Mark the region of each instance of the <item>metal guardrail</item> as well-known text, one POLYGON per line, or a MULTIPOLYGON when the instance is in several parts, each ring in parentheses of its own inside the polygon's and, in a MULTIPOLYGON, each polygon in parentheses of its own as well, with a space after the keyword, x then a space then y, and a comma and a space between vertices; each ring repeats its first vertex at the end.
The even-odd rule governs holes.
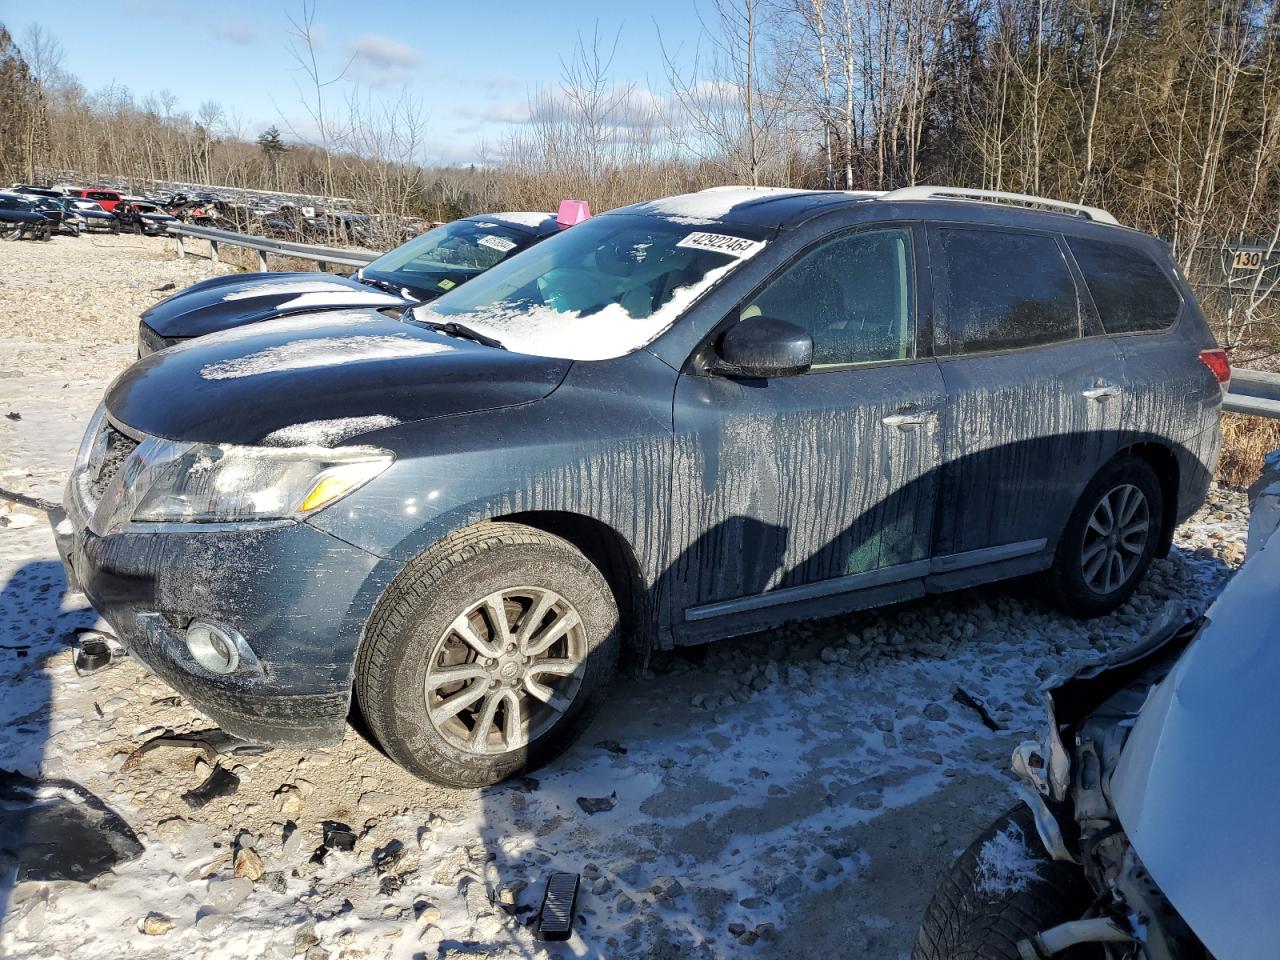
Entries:
POLYGON ((1236 368, 1232 372, 1229 388, 1223 408, 1228 411, 1271 418, 1280 419, 1280 374, 1236 368))
POLYGON ((329 263, 355 267, 364 266, 376 259, 380 254, 318 246, 244 234, 214 228, 182 224, 167 227, 167 233, 176 239, 178 257, 186 257, 184 238, 207 240, 210 245, 212 262, 219 263, 219 245, 224 244, 257 250, 260 269, 264 272, 268 270, 268 254, 314 260, 323 270, 329 263))

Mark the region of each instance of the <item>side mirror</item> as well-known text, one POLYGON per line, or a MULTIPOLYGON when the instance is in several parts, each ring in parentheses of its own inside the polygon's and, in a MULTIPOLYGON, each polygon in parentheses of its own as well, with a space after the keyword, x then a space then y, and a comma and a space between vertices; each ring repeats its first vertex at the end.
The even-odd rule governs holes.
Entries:
POLYGON ((783 320, 762 316, 756 316, 744 319, 733 325, 723 334, 717 352, 717 357, 710 369, 712 373, 730 377, 763 378, 793 376, 807 372, 812 365, 814 346, 811 334, 797 325, 783 320))

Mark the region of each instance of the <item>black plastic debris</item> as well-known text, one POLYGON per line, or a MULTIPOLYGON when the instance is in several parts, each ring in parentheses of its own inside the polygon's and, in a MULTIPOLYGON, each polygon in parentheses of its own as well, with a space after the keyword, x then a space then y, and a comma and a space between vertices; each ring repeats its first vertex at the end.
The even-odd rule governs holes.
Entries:
POLYGON ((32 779, 15 772, 0 770, 0 856, 17 864, 16 882, 61 880, 85 882, 137 857, 144 848, 126 822, 97 797, 72 781, 57 779, 32 779))
POLYGON ((576 801, 580 808, 589 815, 610 811, 617 805, 616 791, 607 797, 590 798, 586 797, 578 797, 576 801))
POLYGON ((111 649, 105 639, 91 634, 84 634, 79 638, 73 659, 73 665, 77 675, 82 676, 95 672, 109 665, 112 657, 111 649))
POLYGON ((316 849, 311 859, 313 863, 322 864, 330 851, 351 852, 355 847, 357 840, 356 835, 347 824, 339 822, 326 820, 322 822, 323 838, 322 846, 316 849))
POLYGON ((14 421, 21 421, 22 417, 20 413, 16 411, 10 411, 5 414, 7 420, 14 421))
POLYGON ((143 743, 130 754, 122 765, 120 770, 127 772, 137 767, 144 756, 157 748, 191 749, 200 751, 207 761, 212 765, 219 755, 240 756, 257 755, 267 752, 269 748, 239 739, 217 728, 178 735, 169 730, 143 743))
POLYGON ((232 795, 238 790, 240 779, 235 774, 218 764, 213 769, 204 782, 197 787, 182 794, 181 798, 193 810, 202 808, 214 799, 232 795))
POLYGON ((622 745, 616 740, 603 740, 596 743, 595 747, 602 749, 613 755, 626 755, 628 751, 626 747, 622 745))
POLYGON ((990 730, 994 732, 1003 730, 1003 726, 993 718, 984 703, 961 688, 956 687, 953 693, 953 699, 958 703, 975 711, 984 725, 990 730))
POLYGON ((333 821, 323 821, 323 841, 326 848, 350 853, 354 849, 357 839, 355 834, 347 824, 333 821))
POLYGON ((548 878, 534 934, 537 939, 545 941, 566 941, 571 937, 581 877, 575 873, 554 873, 548 878))

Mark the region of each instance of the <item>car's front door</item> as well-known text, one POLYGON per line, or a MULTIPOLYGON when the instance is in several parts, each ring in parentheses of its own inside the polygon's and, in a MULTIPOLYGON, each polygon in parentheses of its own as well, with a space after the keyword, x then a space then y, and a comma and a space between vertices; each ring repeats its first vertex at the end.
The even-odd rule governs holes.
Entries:
POLYGON ((677 383, 674 407, 675 438, 673 543, 669 601, 678 633, 731 634, 806 611, 845 609, 880 601, 868 594, 891 589, 902 595, 927 571, 940 449, 937 417, 946 396, 936 362, 916 342, 922 290, 916 275, 924 234, 900 224, 864 227, 822 240, 801 253, 739 306, 730 322, 760 314, 788 321, 810 330, 815 344, 813 369, 806 374, 768 379, 734 379, 687 368, 677 383))

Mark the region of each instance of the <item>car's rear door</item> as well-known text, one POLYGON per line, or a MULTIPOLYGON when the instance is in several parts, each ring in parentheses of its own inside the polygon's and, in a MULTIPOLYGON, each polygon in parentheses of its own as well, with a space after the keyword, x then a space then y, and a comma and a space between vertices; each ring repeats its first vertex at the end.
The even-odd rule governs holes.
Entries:
POLYGON ((1118 349, 1099 329, 1061 237, 1054 232, 938 222, 928 228, 935 297, 935 349, 948 396, 942 428, 942 464, 933 567, 936 585, 951 587, 1046 566, 1073 505, 1090 478, 1118 450, 1124 373, 1118 349))
POLYGON ((914 582, 919 593, 928 562, 939 454, 938 417, 944 390, 935 361, 916 342, 921 291, 916 271, 925 235, 908 224, 863 226, 819 241, 800 253, 739 306, 732 320, 763 314, 807 327, 815 341, 815 366, 807 374, 763 380, 730 379, 687 368, 678 380, 674 409, 676 445, 671 603, 678 631, 726 634, 815 609, 847 608, 884 600, 867 599, 867 592, 914 582))
POLYGON ((1200 358, 1201 351, 1217 347, 1190 293, 1184 296, 1173 272, 1175 268, 1153 238, 1135 237, 1116 238, 1068 236, 1066 241, 1088 288, 1104 329, 1113 338, 1124 360, 1125 380, 1123 426, 1137 440, 1153 438, 1190 457, 1183 467, 1201 461, 1200 466, 1211 471, 1217 443, 1215 427, 1219 418, 1223 392, 1215 376, 1200 358))

